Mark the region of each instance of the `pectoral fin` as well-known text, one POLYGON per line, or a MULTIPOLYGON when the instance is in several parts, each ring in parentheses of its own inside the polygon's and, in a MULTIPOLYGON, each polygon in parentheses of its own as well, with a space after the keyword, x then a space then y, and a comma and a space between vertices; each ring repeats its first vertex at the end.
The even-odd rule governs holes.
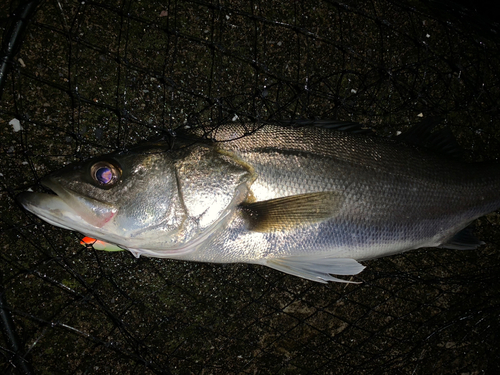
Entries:
POLYGON ((352 258, 340 258, 313 256, 293 256, 295 257, 279 258, 267 260, 265 264, 270 267, 280 271, 286 273, 313 281, 323 283, 331 281, 346 283, 360 283, 341 279, 331 276, 331 274, 342 275, 355 275, 361 272, 365 267, 352 258))
POLYGON ((268 232, 278 230, 284 230, 325 220, 334 216, 339 209, 344 200, 343 194, 334 192, 321 192, 317 193, 302 194, 252 203, 243 203, 241 207, 246 215, 249 225, 249 230, 260 232, 268 232))

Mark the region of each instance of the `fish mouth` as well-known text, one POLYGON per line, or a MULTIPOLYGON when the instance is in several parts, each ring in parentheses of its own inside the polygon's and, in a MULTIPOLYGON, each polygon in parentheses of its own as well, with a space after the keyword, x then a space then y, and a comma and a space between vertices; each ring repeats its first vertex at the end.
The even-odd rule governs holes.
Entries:
POLYGON ((84 232, 90 230, 89 226, 96 228, 100 228, 115 216, 117 209, 111 205, 82 195, 61 185, 55 178, 47 177, 41 180, 42 187, 43 186, 51 191, 47 193, 23 192, 17 196, 18 202, 27 210, 53 225, 66 229, 84 232))

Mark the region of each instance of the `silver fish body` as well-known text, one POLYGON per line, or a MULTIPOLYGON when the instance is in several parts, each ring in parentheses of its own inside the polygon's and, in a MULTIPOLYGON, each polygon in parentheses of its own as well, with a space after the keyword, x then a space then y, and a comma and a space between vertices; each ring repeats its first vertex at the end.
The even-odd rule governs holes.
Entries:
POLYGON ((140 255, 207 262, 226 263, 242 262, 260 264, 315 281, 344 281, 331 275, 355 275, 364 268, 358 261, 381 257, 423 247, 439 247, 467 249, 476 247, 481 243, 462 231, 473 220, 500 207, 500 167, 493 163, 463 163, 418 146, 390 139, 316 127, 285 127, 266 125, 245 136, 238 126, 221 126, 205 138, 200 130, 191 132, 189 141, 179 141, 177 145, 150 144, 92 159, 85 163, 67 167, 46 177, 41 183, 58 195, 25 192, 18 197, 24 207, 52 224, 77 231, 140 255))

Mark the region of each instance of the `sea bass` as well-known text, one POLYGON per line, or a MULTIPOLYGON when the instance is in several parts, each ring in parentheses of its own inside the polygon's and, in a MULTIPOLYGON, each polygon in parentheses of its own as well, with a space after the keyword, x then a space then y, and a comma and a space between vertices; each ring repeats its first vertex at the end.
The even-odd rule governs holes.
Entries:
MULTIPOLYGON (((260 264, 297 276, 318 282, 337 281, 348 282, 331 275, 356 275, 365 268, 358 262, 424 247, 437 247, 455 249, 472 249, 482 244, 465 229, 474 219, 500 208, 500 166, 495 163, 466 163, 404 140, 373 136, 350 130, 338 131, 344 125, 324 122, 322 126, 290 126, 264 125, 247 135, 245 127, 226 125, 209 132, 198 129, 184 131, 171 142, 148 143, 68 166, 43 178, 40 183, 55 194, 21 192, 17 199, 28 210, 53 225, 80 232, 98 241, 100 250, 129 250, 135 255, 205 262, 226 263, 238 262, 260 264)), ((421 131, 429 140, 431 131, 422 126, 421 131)))

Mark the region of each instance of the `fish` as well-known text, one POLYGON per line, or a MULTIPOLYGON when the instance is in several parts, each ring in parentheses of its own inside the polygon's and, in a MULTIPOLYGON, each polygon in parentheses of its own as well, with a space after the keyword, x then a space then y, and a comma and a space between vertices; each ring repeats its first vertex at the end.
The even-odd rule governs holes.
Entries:
POLYGON ((25 209, 51 224, 85 234, 82 244, 110 251, 127 250, 137 257, 142 256, 212 263, 245 263, 261 265, 315 282, 349 282, 365 268, 362 262, 415 249, 432 247, 461 250, 474 249, 483 244, 472 235, 469 226, 472 221, 500 207, 500 165, 494 162, 464 162, 457 157, 459 146, 443 132, 424 122, 400 137, 381 137, 357 124, 325 120, 290 124, 265 124, 254 126, 229 124, 211 128, 203 127, 180 129, 167 139, 142 144, 67 166, 44 177, 40 182, 49 192, 24 192, 18 195, 18 201, 25 209), (337 276, 352 276, 348 280, 337 276))

